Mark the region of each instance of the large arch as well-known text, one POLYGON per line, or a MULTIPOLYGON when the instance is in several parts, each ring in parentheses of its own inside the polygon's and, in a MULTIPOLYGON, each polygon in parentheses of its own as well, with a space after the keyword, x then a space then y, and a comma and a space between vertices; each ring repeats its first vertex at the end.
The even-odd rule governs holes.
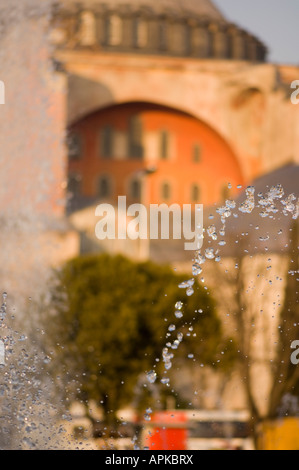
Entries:
MULTIPOLYGON (((172 57, 120 55, 116 53, 113 58, 108 54, 84 51, 59 52, 58 57, 68 73, 68 95, 67 125, 71 124, 98 110, 111 106, 135 101, 157 103, 170 108, 179 109, 206 123, 225 138, 237 155, 248 185, 252 180, 251 165, 247 164, 247 152, 237 143, 238 135, 234 130, 234 116, 238 114, 238 109, 232 103, 237 90, 242 90, 245 82, 249 87, 256 87, 262 84, 264 92, 268 95, 272 89, 274 76, 272 67, 262 66, 249 68, 245 63, 230 61, 217 61, 185 59, 172 57)), ((247 128, 242 128, 242 135, 247 136, 247 128)))
POLYGON ((220 202, 222 198, 228 196, 228 182, 234 188, 245 183, 241 166, 236 155, 226 140, 207 123, 184 111, 160 104, 141 101, 132 101, 101 108, 80 119, 70 127, 70 132, 81 138, 82 148, 82 156, 69 162, 69 173, 74 174, 81 174, 83 183, 83 196, 92 199, 97 197, 95 182, 100 174, 110 174, 115 188, 114 198, 128 193, 128 185, 133 175, 145 170, 154 169, 147 182, 146 203, 158 203, 163 202, 184 204, 195 202, 191 188, 197 185, 200 198, 197 202, 207 205, 220 202), (166 181, 169 186, 169 200, 163 201, 161 189, 166 181), (132 128, 132 119, 137 117, 136 126, 132 128), (133 148, 130 133, 133 133, 133 148))

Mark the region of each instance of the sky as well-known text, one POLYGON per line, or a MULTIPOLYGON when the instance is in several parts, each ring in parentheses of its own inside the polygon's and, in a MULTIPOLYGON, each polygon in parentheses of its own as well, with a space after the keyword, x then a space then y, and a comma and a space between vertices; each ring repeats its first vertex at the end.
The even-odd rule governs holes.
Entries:
POLYGON ((257 36, 268 47, 269 51, 268 60, 275 63, 294 64, 299 65, 299 0, 213 0, 214 3, 228 20, 237 24, 257 36))

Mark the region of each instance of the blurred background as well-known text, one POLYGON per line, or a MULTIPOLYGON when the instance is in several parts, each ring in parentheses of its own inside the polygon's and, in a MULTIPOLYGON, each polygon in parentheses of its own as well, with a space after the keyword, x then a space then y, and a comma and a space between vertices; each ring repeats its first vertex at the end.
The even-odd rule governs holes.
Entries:
POLYGON ((0 322, 0 337, 4 350, 1 367, 0 401, 2 406, 0 448, 191 449, 299 449, 299 368, 291 359, 293 341, 299 340, 298 279, 298 249, 299 103, 291 99, 299 85, 297 2, 221 0, 46 0, 0 1, 0 207, 1 212, 0 289, 3 294, 0 322), (149 208, 153 205, 203 205, 205 230, 202 250, 185 251, 184 240, 138 239, 99 240, 95 235, 97 205, 108 204, 114 208, 116 226, 131 223, 124 207, 119 206, 119 197, 124 195, 128 206, 137 203, 149 208))

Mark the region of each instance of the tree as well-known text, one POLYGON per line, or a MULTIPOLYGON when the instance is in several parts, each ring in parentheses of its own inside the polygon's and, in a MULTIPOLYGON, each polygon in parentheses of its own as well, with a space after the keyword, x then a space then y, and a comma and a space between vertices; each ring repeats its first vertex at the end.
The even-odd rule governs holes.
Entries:
MULTIPOLYGON (((299 287, 298 283, 299 265, 298 253, 299 231, 298 222, 294 222, 292 229, 292 233, 289 253, 287 282, 285 287, 284 302, 281 311, 279 330, 279 341, 276 359, 273 365, 273 377, 275 381, 275 386, 272 391, 269 410, 269 417, 273 418, 277 417, 278 411, 282 403, 282 398, 288 394, 296 394, 298 397, 299 381, 299 369, 297 365, 292 364, 290 359, 291 353, 291 343, 295 340, 299 340, 299 287)), ((287 415, 290 410, 284 410, 287 415)))
POLYGON ((298 394, 299 386, 299 368, 291 363, 291 343, 299 338, 299 299, 298 276, 299 269, 298 250, 298 222, 294 222, 291 232, 289 251, 284 253, 267 252, 250 255, 239 242, 239 249, 235 255, 223 261, 223 266, 214 265, 211 276, 218 288, 215 292, 216 297, 222 305, 230 319, 230 328, 238 349, 238 366, 252 420, 252 432, 257 441, 259 424, 270 419, 274 419, 278 417, 281 407, 283 397, 289 394, 298 394))
POLYGON ((162 350, 168 342, 174 340, 179 332, 183 333, 191 323, 195 326, 193 334, 185 337, 181 347, 170 351, 178 355, 186 354, 186 349, 190 348, 190 352, 201 352, 201 362, 217 367, 217 356, 223 348, 231 349, 231 343, 224 337, 220 321, 216 313, 215 305, 209 293, 195 282, 193 297, 188 297, 185 290, 177 286, 187 278, 175 274, 169 267, 157 265, 150 262, 134 263, 121 256, 112 257, 108 255, 90 255, 83 257, 79 257, 67 263, 57 275, 59 281, 53 292, 53 305, 56 311, 55 321, 51 322, 52 335, 56 342, 59 361, 64 364, 69 384, 76 384, 74 392, 69 385, 65 388, 68 394, 72 393, 87 402, 91 399, 102 405, 107 423, 113 425, 117 410, 132 400, 135 385, 141 374, 155 367, 157 374, 162 373, 164 363, 160 360, 162 350), (183 303, 183 317, 175 316, 175 305, 178 300, 183 303))

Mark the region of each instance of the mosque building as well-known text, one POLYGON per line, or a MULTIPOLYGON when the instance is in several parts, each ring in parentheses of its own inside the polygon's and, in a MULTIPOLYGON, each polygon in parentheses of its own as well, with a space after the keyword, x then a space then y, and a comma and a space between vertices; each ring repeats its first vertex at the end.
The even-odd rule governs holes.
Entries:
MULTIPOLYGON (((202 204, 206 207, 221 203, 230 196, 235 197, 240 190, 259 178, 286 165, 299 163, 299 107, 291 103, 291 84, 299 75, 299 67, 267 63, 267 47, 260 39, 227 20, 210 0, 108 0, 63 0, 58 2, 54 11, 51 38, 56 66, 66 74, 66 98, 65 127, 68 131, 68 153, 67 176, 70 196, 67 209, 75 226, 90 239, 95 226, 94 207, 103 202, 109 202, 116 205, 119 196, 126 196, 128 203, 159 204, 202 204)), ((91 249, 91 244, 87 243, 82 251, 91 249)))
MULTIPOLYGON (((68 189, 67 218, 80 237, 80 253, 105 251, 123 254, 137 260, 144 259, 171 263, 177 270, 190 269, 193 254, 182 249, 182 240, 100 240, 94 235, 97 222, 96 208, 107 203, 119 211, 119 197, 126 197, 128 204, 141 203, 145 206, 203 204, 206 215, 231 197, 239 201, 245 196, 242 192, 248 185, 255 185, 258 194, 279 183, 283 185, 286 197, 291 191, 298 199, 299 129, 299 105, 294 104, 292 83, 299 78, 299 66, 267 62, 267 48, 260 39, 228 20, 210 0, 60 0, 55 6, 50 34, 53 50, 53 63, 64 84, 60 98, 60 127, 66 131, 66 150, 65 185, 68 189)), ((226 263, 214 263, 211 273, 206 272, 205 282, 212 288, 227 331, 234 331, 235 312, 255 312, 255 320, 245 318, 244 324, 252 325, 250 340, 251 375, 255 377, 253 391, 262 413, 266 413, 269 390, 272 386, 270 364, 277 337, 279 314, 272 295, 281 302, 288 265, 288 253, 281 252, 289 246, 291 217, 276 218, 274 230, 272 215, 262 221, 257 210, 250 218, 235 218, 227 233, 249 254, 243 258, 246 273, 258 283, 252 296, 248 295, 248 309, 233 305, 234 286, 225 284, 225 273, 235 268, 235 262, 227 252, 226 263), (274 280, 260 275, 260 261, 265 263, 274 280), (260 294, 264 302, 260 313, 254 302, 260 294), (275 239, 268 243, 269 233, 274 233, 275 239), (223 272, 219 282, 218 264, 223 272)), ((179 374, 180 387, 191 391, 190 381, 207 388, 199 407, 216 408, 220 403, 229 409, 246 407, 244 382, 237 372, 224 383, 222 376, 205 370, 189 378, 179 374)))

